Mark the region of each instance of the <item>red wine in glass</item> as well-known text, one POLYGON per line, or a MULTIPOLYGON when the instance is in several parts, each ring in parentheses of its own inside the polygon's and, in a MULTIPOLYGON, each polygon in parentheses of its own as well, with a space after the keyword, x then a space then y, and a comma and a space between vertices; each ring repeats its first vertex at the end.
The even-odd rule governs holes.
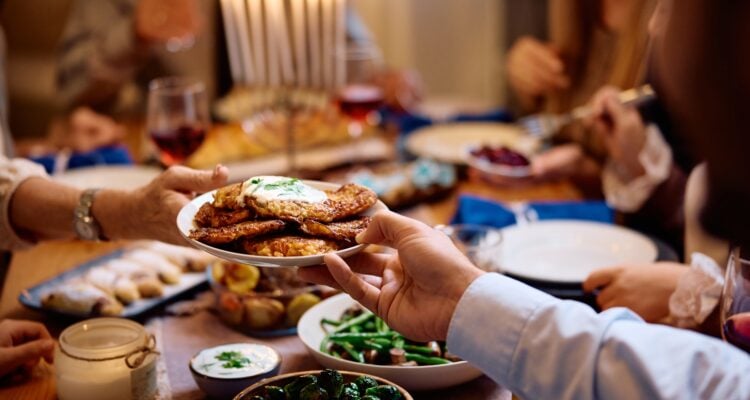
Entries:
POLYGON ((750 312, 743 312, 732 316, 725 321, 723 328, 723 332, 725 340, 739 348, 747 352, 750 352, 750 312))
POLYGON ((341 112, 356 120, 363 121, 372 113, 380 108, 384 100, 384 95, 382 89, 377 86, 368 84, 352 84, 344 87, 339 90, 337 95, 338 99, 338 104, 341 112))
POLYGON ((153 130, 149 132, 150 136, 160 151, 162 162, 167 165, 179 164, 183 162, 200 147, 204 140, 206 135, 206 130, 202 127, 186 125, 181 125, 173 129, 167 130, 153 130))

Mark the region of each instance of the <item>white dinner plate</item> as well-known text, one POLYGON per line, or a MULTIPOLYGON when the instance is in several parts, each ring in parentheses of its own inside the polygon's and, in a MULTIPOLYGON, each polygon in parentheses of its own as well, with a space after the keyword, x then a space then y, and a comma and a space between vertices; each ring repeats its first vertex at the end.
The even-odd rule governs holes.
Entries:
MULTIPOLYGON (((180 232, 194 247, 205 251, 215 256, 229 261, 263 267, 299 267, 323 264, 323 255, 279 257, 261 256, 234 252, 211 246, 189 238, 189 232, 197 226, 193 222, 196 214, 203 204, 213 201, 215 190, 197 197, 181 209, 177 217, 177 225, 180 232)), ((336 190, 342 185, 331 183, 305 180, 304 183, 320 190, 336 190)), ((364 249, 365 245, 359 244, 354 246, 339 250, 334 253, 344 258, 354 255, 364 249)), ((375 204, 361 215, 372 215, 378 211, 388 209, 379 199, 375 204)))
POLYGON ((503 271, 523 278, 560 283, 582 283, 593 270, 604 267, 633 263, 646 263, 655 261, 657 257, 657 248, 651 239, 633 230, 614 225, 586 221, 564 220, 536 221, 525 225, 516 225, 503 229, 503 241, 500 264, 503 271))
POLYGON ((299 337, 316 361, 327 368, 364 373, 384 378, 393 382, 409 390, 419 391, 439 389, 458 385, 472 380, 482 375, 480 371, 465 361, 454 362, 449 364, 425 366, 401 366, 379 365, 360 363, 335 357, 320 351, 320 345, 326 335, 320 324, 323 318, 338 320, 345 310, 357 304, 348 294, 339 294, 323 301, 312 307, 303 315, 298 324, 297 329, 299 337))
POLYGON ((511 124, 474 122, 432 125, 418 130, 409 135, 406 140, 406 148, 412 153, 420 157, 429 158, 448 163, 464 165, 466 161, 466 152, 468 148, 485 144, 492 146, 507 146, 524 154, 532 154, 536 152, 541 144, 539 140, 526 134, 520 127, 511 124))
POLYGON ((83 189, 92 187, 101 188, 127 190, 138 188, 147 184, 162 172, 160 168, 132 165, 128 166, 122 165, 102 165, 100 166, 87 167, 68 170, 62 174, 52 176, 53 180, 83 189))

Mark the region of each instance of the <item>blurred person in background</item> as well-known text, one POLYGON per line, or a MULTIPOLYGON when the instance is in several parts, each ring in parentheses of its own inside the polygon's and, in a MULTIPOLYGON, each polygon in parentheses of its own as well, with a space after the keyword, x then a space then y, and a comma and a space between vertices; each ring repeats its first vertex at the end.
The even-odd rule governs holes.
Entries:
POLYGON ((655 0, 578 0, 565 2, 555 1, 549 3, 549 41, 545 42, 531 37, 523 37, 517 41, 508 53, 507 70, 509 84, 526 112, 564 113, 584 104, 593 108, 593 117, 566 127, 555 139, 559 144, 534 157, 531 166, 534 180, 571 179, 582 189, 586 197, 604 196, 610 206, 619 212, 625 225, 661 239, 681 253, 683 249, 684 221, 682 206, 687 176, 698 160, 685 147, 683 140, 676 136, 658 100, 652 101, 638 109, 620 104, 617 98, 618 91, 642 85, 648 75, 649 19, 654 13, 655 0))
MULTIPOLYGON (((100 112, 113 113, 119 111, 141 112, 147 82, 153 78, 171 75, 189 76, 205 83, 211 100, 226 95, 231 87, 227 52, 218 1, 198 0, 75 0, 61 42, 59 58, 58 83, 63 101, 70 108, 81 105, 87 105, 100 112)), ((396 107, 409 108, 420 98, 420 82, 413 71, 398 71, 385 69, 376 80, 384 87, 386 101, 392 102, 396 107)), ((359 46, 375 46, 372 37, 352 7, 348 7, 346 21, 347 40, 359 46)))

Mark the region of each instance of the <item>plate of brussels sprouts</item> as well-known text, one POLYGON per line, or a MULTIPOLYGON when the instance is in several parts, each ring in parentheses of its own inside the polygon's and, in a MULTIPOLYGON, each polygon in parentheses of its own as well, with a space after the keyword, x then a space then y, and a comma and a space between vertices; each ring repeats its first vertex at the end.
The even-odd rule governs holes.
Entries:
POLYGON ((417 391, 438 389, 458 385, 472 380, 482 375, 481 371, 450 354, 442 342, 419 343, 411 341, 389 328, 384 322, 363 308, 349 296, 345 294, 340 294, 322 301, 308 310, 300 320, 297 327, 298 335, 312 356, 322 365, 328 368, 358 372, 382 377, 392 381, 408 389, 417 391))
POLYGON ((366 374, 327 369, 320 371, 308 371, 285 374, 263 380, 245 389, 236 396, 234 400, 314 400, 318 399, 341 400, 413 400, 412 396, 401 387, 387 380, 366 374))

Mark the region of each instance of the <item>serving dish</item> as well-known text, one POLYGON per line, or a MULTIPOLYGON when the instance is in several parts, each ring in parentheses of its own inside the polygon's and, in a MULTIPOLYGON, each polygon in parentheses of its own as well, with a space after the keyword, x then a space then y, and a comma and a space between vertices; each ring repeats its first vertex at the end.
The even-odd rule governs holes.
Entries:
POLYGON ((486 174, 512 178, 523 178, 530 177, 532 173, 530 162, 530 155, 521 151, 504 146, 490 146, 483 144, 467 146, 465 154, 466 163, 470 166, 486 174), (494 162, 487 158, 476 154, 481 151, 505 151, 523 160, 515 165, 508 163, 498 162, 494 162))
POLYGON ((510 124, 482 122, 465 122, 434 125, 417 130, 408 136, 405 144, 408 151, 417 156, 434 159, 438 161, 460 165, 466 165, 466 148, 484 144, 495 146, 508 146, 526 154, 534 154, 542 144, 539 140, 526 134, 520 127, 510 124))
POLYGON ((191 358, 188 365, 192 376, 201 390, 213 398, 224 399, 230 398, 249 386, 265 378, 271 377, 278 373, 282 361, 279 353, 274 349, 268 346, 252 343, 231 343, 201 350, 191 358))
POLYGON ((298 335, 311 355, 323 366, 339 370, 352 371, 378 376, 394 382, 409 390, 419 391, 424 390, 431 390, 454 386, 470 381, 482 375, 481 371, 475 368, 465 361, 454 362, 449 364, 422 366, 397 366, 366 364, 335 357, 320 351, 320 346, 326 335, 326 331, 321 326, 321 320, 326 319, 337 319, 349 308, 357 304, 351 297, 345 294, 339 294, 323 301, 306 312, 300 320, 298 327, 298 335))
MULTIPOLYGON (((271 378, 265 379, 249 387, 238 394, 233 400, 252 400, 254 396, 264 396, 266 386, 272 386, 283 387, 298 378, 309 375, 319 376, 323 370, 311 370, 284 374, 271 378)), ((364 377, 370 378, 375 380, 378 385, 387 385, 395 387, 400 394, 403 400, 413 400, 413 397, 403 388, 397 384, 386 379, 374 375, 347 371, 338 371, 343 377, 343 382, 347 384, 354 381, 359 378, 364 377)))
POLYGON ((233 328, 252 336, 283 336, 296 334, 298 320, 308 309, 321 301, 321 299, 335 292, 329 288, 300 281, 296 276, 296 270, 289 268, 261 268, 219 260, 212 264, 207 272, 209 283, 216 297, 216 306, 220 319, 233 328))
POLYGON ((657 249, 652 240, 640 233, 620 226, 595 222, 574 220, 545 220, 523 225, 516 225, 502 229, 503 237, 500 266, 503 272, 523 278, 546 282, 579 284, 585 280, 591 272, 599 268, 624 264, 643 263, 654 262, 657 257, 657 249))
MULTIPOLYGON (((89 313, 78 313, 44 307, 43 300, 46 295, 62 285, 82 279, 92 269, 101 267, 109 262, 120 260, 128 250, 120 249, 89 261, 39 284, 25 290, 18 297, 19 302, 26 307, 46 313, 80 319, 96 316, 89 313)), ((174 284, 164 285, 162 294, 157 297, 138 299, 122 307, 122 311, 115 316, 127 318, 135 318, 155 308, 170 302, 177 297, 192 291, 206 282, 206 273, 202 271, 191 272, 187 271, 181 274, 178 282, 174 284)))
MULTIPOLYGON (((196 227, 194 220, 196 215, 202 205, 213 201, 216 190, 197 197, 183 207, 177 217, 177 225, 180 232, 190 244, 215 256, 223 259, 243 264, 248 264, 261 267, 300 267, 323 264, 323 254, 303 256, 290 256, 284 257, 264 256, 242 253, 212 246, 190 238, 190 231, 196 227)), ((303 183, 319 190, 330 190, 334 191, 340 188, 340 184, 304 180, 303 183)), ((332 252, 343 258, 353 255, 364 249, 365 245, 359 244, 332 252)), ((386 206, 379 200, 360 216, 371 216, 381 210, 387 210, 386 206)))

